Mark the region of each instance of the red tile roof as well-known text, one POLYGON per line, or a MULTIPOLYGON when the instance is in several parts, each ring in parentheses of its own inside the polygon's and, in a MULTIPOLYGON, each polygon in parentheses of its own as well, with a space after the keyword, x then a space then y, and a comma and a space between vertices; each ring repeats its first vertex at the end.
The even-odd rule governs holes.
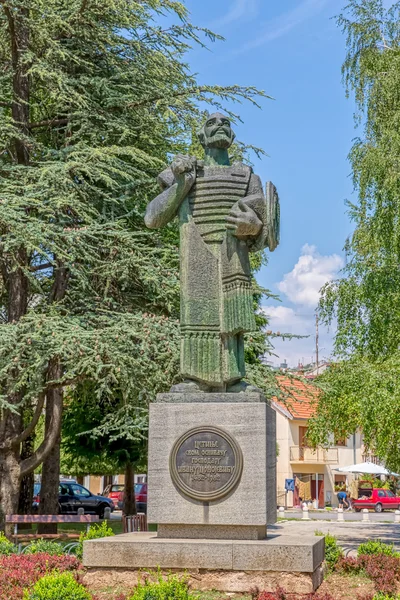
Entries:
POLYGON ((275 398, 273 400, 276 404, 290 414, 293 419, 308 419, 312 417, 315 412, 319 391, 312 383, 305 382, 297 379, 285 376, 278 376, 278 383, 284 397, 279 399, 275 398))

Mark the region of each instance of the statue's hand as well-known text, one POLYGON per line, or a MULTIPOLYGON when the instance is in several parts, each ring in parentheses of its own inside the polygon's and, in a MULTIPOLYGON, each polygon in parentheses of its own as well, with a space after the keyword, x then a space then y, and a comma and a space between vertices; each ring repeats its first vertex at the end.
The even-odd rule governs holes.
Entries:
POLYGON ((189 183, 193 184, 196 178, 196 158, 191 156, 177 155, 171 165, 171 169, 174 175, 177 182, 189 183))
POLYGON ((226 219, 227 223, 226 228, 231 231, 238 238, 256 237, 259 233, 262 227, 262 222, 253 209, 246 205, 244 201, 240 200, 237 207, 233 207, 226 219))

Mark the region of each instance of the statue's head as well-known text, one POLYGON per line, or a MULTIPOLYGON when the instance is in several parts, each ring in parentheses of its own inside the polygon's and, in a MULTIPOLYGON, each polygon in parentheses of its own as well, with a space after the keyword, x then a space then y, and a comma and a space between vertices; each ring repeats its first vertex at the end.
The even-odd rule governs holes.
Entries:
POLYGON ((211 114, 198 132, 198 137, 200 142, 204 148, 216 148, 225 149, 229 148, 235 139, 235 135, 231 128, 231 124, 229 118, 222 114, 217 112, 218 113, 211 114))

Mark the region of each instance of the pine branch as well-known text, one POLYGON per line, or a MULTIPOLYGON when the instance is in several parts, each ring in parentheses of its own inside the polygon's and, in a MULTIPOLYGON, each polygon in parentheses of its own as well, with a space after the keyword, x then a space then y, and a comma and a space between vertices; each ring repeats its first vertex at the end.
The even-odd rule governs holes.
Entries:
POLYGON ((45 392, 39 394, 38 400, 36 405, 35 412, 32 419, 30 423, 26 428, 20 435, 15 438, 11 440, 6 444, 0 445, 1 449, 7 449, 18 446, 28 438, 34 431, 42 413, 43 408, 45 400, 45 392))
POLYGON ((42 127, 56 127, 65 126, 69 123, 69 119, 65 118, 61 118, 63 119, 50 119, 37 122, 29 123, 27 126, 29 130, 42 127))
POLYGON ((78 14, 81 15, 84 13, 88 6, 89 2, 89 0, 82 0, 82 3, 78 14))
POLYGON ((201 87, 195 86, 197 87, 187 88, 180 92, 177 92, 167 96, 155 96, 151 98, 143 100, 137 102, 129 103, 125 106, 128 108, 135 108, 143 106, 154 103, 161 100, 168 100, 172 98, 176 98, 179 97, 192 95, 194 93, 203 93, 208 91, 208 87, 201 87))
POLYGON ((63 396, 61 394, 56 396, 53 402, 53 415, 51 421, 50 434, 44 440, 37 450, 35 451, 33 455, 21 462, 21 472, 20 476, 21 478, 30 473, 40 465, 44 461, 51 451, 58 437, 61 425, 63 402, 63 396))
POLYGON ((31 272, 37 272, 37 271, 49 269, 54 267, 55 266, 51 263, 50 262, 42 264, 39 265, 31 266, 30 269, 31 272))
MULTIPOLYGON (((21 471, 20 476, 21 478, 30 473, 42 463, 47 458, 58 438, 60 431, 62 418, 63 404, 63 393, 52 394, 52 416, 49 429, 49 435, 45 437, 42 443, 33 454, 33 455, 21 462, 21 471)), ((59 358, 57 357, 51 361, 47 370, 47 378, 50 380, 58 380, 61 375, 61 366, 59 358)), ((51 401, 47 395, 47 402, 51 401)))
POLYGON ((0 0, 0 3, 3 7, 4 12, 7 18, 10 36, 12 55, 12 62, 15 69, 18 62, 18 48, 16 30, 14 19, 10 9, 7 4, 7 0, 0 0))

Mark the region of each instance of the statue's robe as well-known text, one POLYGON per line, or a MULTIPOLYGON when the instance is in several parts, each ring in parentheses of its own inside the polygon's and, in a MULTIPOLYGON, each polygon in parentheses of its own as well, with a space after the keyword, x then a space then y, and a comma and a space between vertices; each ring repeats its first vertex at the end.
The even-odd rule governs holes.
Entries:
MULTIPOLYGON (((180 228, 181 280, 181 373, 183 377, 201 381, 216 389, 245 377, 243 333, 256 330, 249 258, 249 252, 259 250, 267 246, 266 215, 266 202, 259 177, 253 174, 250 167, 241 163, 235 163, 231 166, 206 166, 198 161, 196 169, 196 181, 178 209, 180 228), (239 240, 226 226, 226 218, 240 199, 250 206, 257 214, 263 225, 258 237, 239 240)), ((175 182, 171 169, 166 169, 158 178, 165 191, 175 182)))

